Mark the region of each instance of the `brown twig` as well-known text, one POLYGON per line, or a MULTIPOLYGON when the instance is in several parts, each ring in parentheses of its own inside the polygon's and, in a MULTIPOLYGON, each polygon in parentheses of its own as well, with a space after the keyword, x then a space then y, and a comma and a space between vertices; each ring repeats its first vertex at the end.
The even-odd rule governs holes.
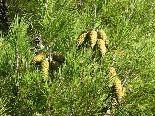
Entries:
POLYGON ((53 19, 51 19, 47 32, 48 33, 50 29, 51 25, 53 21, 53 19))
POLYGON ((92 27, 93 27, 93 31, 95 29, 95 25, 96 17, 96 5, 94 3, 94 19, 92 27))
POLYGON ((114 64, 115 59, 116 57, 116 51, 114 55, 113 54, 113 58, 111 66, 111 68, 114 64))
POLYGON ((25 59, 25 70, 27 70, 27 63, 28 65, 27 60, 27 56, 25 59))
POLYGON ((49 55, 49 60, 48 58, 49 62, 49 66, 50 68, 48 69, 51 69, 51 61, 52 63, 51 55, 51 48, 49 44, 47 44, 48 53, 49 55))
POLYGON ((101 7, 100 9, 97 13, 96 16, 97 16, 101 13, 102 9, 101 7))
POLYGON ((21 61, 22 59, 22 65, 21 69, 24 70, 25 64, 24 66, 25 60, 22 56, 21 61))
POLYGON ((112 7, 113 7, 121 0, 118 0, 114 3, 113 3, 112 7))
POLYGON ((128 78, 130 77, 126 77, 123 82, 122 85, 123 86, 125 86, 126 83, 128 78))
POLYGON ((130 20, 133 13, 133 11, 135 7, 137 0, 135 0, 131 13, 130 12, 128 20, 130 20))
POLYGON ((16 75, 18 75, 19 65, 19 57, 18 50, 18 46, 17 44, 16 53, 16 72, 15 70, 16 75))
MULTIPOLYGON (((50 95, 48 95, 48 101, 47 99, 48 103, 47 110, 48 112, 48 116, 50 116, 50 105, 51 107, 50 102, 50 95)), ((50 92, 50 89, 49 90, 50 92)))
POLYGON ((57 92, 59 88, 62 84, 64 80, 64 78, 62 78, 58 86, 55 90, 55 94, 57 92))
POLYGON ((47 8, 49 4, 48 2, 50 1, 47 0, 46 5, 45 3, 45 7, 44 18, 45 18, 47 12, 47 8))

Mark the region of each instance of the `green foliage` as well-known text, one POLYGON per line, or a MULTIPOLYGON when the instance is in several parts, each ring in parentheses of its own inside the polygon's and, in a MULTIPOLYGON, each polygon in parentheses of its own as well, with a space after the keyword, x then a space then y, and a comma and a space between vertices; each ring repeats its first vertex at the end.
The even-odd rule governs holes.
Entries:
POLYGON ((118 78, 123 82, 127 78, 125 86, 127 88, 126 96, 123 98, 121 103, 111 110, 111 115, 155 115, 154 100, 155 102, 154 85, 155 83, 154 78, 155 60, 154 56, 155 52, 155 40, 154 36, 155 30, 155 23, 154 19, 155 15, 155 11, 154 2, 148 0, 142 1, 132 1, 126 0, 120 1, 110 0, 112 1, 90 0, 89 1, 83 0, 34 0, 28 1, 20 0, 15 3, 9 2, 10 6, 9 9, 10 23, 11 25, 7 36, 1 35, 0 44, 1 42, 0 51, 1 53, 0 60, 0 115, 98 115, 102 113, 101 110, 108 105, 111 100, 111 97, 105 100, 112 91, 108 86, 109 82, 108 77, 108 69, 113 62, 118 78), (49 75, 49 81, 45 82, 43 80, 43 75, 37 66, 30 65, 35 53, 31 49, 30 41, 32 40, 34 36, 40 36, 45 42, 45 47, 48 43, 52 47, 52 51, 58 51, 66 57, 66 60, 62 67, 57 72, 53 72, 53 75, 49 75), (96 6, 96 18, 95 29, 104 29, 109 40, 109 47, 108 51, 104 57, 100 58, 97 53, 90 48, 89 42, 86 42, 86 44, 78 49, 76 47, 76 40, 81 32, 85 30, 92 30, 93 26, 92 25, 94 18, 94 3, 96 6), (116 58, 113 60, 114 54, 116 58))

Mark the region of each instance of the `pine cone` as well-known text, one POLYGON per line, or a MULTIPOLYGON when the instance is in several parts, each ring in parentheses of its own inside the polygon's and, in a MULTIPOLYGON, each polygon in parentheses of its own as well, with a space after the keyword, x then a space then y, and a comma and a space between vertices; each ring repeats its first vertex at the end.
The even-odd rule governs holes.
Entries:
POLYGON ((54 52, 52 53, 53 59, 53 60, 63 63, 65 61, 65 57, 61 54, 58 52, 54 52))
POLYGON ((97 45, 99 50, 102 57, 105 55, 106 51, 105 41, 101 39, 98 39, 97 41, 97 45))
POLYGON ((58 70, 61 65, 58 61, 55 61, 53 60, 50 65, 51 65, 51 69, 54 70, 58 70))
POLYGON ((49 66, 49 62, 46 60, 42 60, 41 63, 41 69, 44 75, 44 80, 46 80, 48 76, 49 66))
POLYGON ((112 77, 116 76, 116 72, 115 68, 111 67, 109 67, 109 78, 113 78, 112 77))
POLYGON ((96 43, 97 39, 97 32, 95 30, 91 30, 93 31, 89 32, 89 39, 91 46, 92 50, 93 49, 96 43))
POLYGON ((31 64, 35 65, 36 64, 40 64, 42 60, 46 59, 47 55, 45 52, 41 52, 35 56, 34 57, 31 63, 31 64))
POLYGON ((99 30, 97 33, 97 38, 100 39, 104 40, 105 42, 106 47, 108 47, 109 43, 109 39, 108 41, 106 33, 102 30, 99 30))
POLYGON ((115 78, 114 85, 114 95, 118 103, 120 103, 121 100, 125 93, 125 88, 122 87, 121 81, 117 78, 115 78))
POLYGON ((86 40, 88 31, 83 31, 79 36, 77 40, 76 45, 77 47, 81 46, 84 42, 86 40))

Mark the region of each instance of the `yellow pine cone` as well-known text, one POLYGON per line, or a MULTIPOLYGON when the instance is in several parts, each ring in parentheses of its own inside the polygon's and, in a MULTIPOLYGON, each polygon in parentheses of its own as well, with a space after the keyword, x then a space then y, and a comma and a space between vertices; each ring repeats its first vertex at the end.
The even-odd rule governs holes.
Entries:
POLYGON ((44 52, 41 52, 35 56, 34 57, 31 63, 31 64, 35 65, 36 64, 41 63, 41 61, 45 59, 47 56, 48 55, 44 52))
POLYGON ((62 63, 65 61, 65 57, 61 54, 58 52, 54 52, 52 53, 53 59, 53 60, 58 61, 62 63))
POLYGON ((100 39, 106 40, 107 38, 106 34, 103 30, 99 30, 97 33, 97 38, 100 39))
POLYGON ((54 59, 51 63, 51 69, 54 70, 58 70, 61 65, 58 61, 54 61, 54 59))
POLYGON ((115 78, 114 87, 114 92, 117 102, 119 103, 124 95, 125 95, 125 88, 122 87, 121 81, 117 78, 115 78))
POLYGON ((88 31, 83 31, 79 36, 76 42, 76 46, 78 47, 83 44, 87 36, 88 31))
POLYGON ((109 43, 109 39, 108 41, 106 33, 102 30, 99 30, 97 33, 97 38, 100 39, 104 40, 105 42, 106 47, 108 47, 109 43))
POLYGON ((46 79, 48 76, 49 66, 49 62, 46 60, 42 60, 41 65, 41 69, 44 75, 44 79, 46 79))
POLYGON ((109 67, 109 78, 111 78, 115 76, 116 76, 116 71, 114 67, 109 67))
POLYGON ((89 39, 91 46, 92 50, 93 49, 96 43, 97 39, 97 32, 94 30, 92 30, 89 34, 89 39))
POLYGON ((112 87, 116 77, 116 72, 115 68, 111 67, 109 67, 108 71, 109 73, 108 74, 110 81, 108 86, 111 87, 112 87))
POLYGON ((109 79, 112 79, 111 83, 109 85, 111 88, 113 85, 113 90, 114 94, 113 92, 114 96, 115 100, 116 99, 118 103, 120 102, 123 96, 125 96, 126 88, 122 86, 121 82, 122 81, 117 78, 119 77, 116 77, 116 71, 114 67, 109 67, 109 79))
POLYGON ((102 57, 104 56, 106 52, 106 48, 104 40, 100 39, 97 40, 97 45, 99 50, 102 57))

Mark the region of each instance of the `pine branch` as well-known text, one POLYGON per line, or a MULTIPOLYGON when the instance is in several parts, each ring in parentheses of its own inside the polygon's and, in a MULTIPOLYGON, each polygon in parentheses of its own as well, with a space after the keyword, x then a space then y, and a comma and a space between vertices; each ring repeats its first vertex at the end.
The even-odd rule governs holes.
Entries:
POLYGON ((94 19, 92 27, 93 27, 93 30, 95 30, 95 26, 96 16, 96 5, 94 3, 94 19))
POLYGON ((16 53, 16 72, 15 70, 16 75, 18 75, 19 65, 19 57, 18 50, 18 46, 17 44, 16 53))
POLYGON ((114 55, 113 54, 113 58, 111 66, 111 68, 114 64, 115 59, 116 57, 116 51, 114 55))

